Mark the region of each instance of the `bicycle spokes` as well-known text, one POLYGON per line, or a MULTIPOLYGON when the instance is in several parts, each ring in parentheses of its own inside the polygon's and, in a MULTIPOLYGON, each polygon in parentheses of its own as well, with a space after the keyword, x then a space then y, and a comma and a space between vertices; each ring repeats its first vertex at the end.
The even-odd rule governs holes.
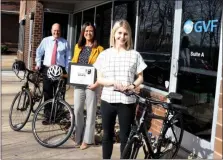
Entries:
POLYGON ((27 122, 28 121, 31 110, 31 96, 29 95, 30 93, 25 89, 24 89, 16 95, 11 105, 9 115, 9 122, 10 126, 13 130, 18 131, 22 129, 27 122))
POLYGON ((70 136, 73 131, 74 125, 74 119, 73 112, 69 105, 64 101, 62 100, 57 100, 55 103, 52 99, 45 102, 39 107, 35 113, 33 123, 33 132, 36 139, 40 144, 46 147, 50 147, 51 148, 56 147, 63 144, 70 136), (50 123, 44 124, 42 123, 43 121, 48 115, 48 122, 50 123), (46 114, 46 110, 44 109, 48 108, 48 110, 50 106, 51 107, 49 112, 47 116, 46 114))
POLYGON ((29 106, 29 102, 30 104, 28 96, 25 92, 21 92, 21 94, 20 94, 16 109, 19 111, 26 111, 29 106), (24 103, 19 103, 22 102, 24 103))

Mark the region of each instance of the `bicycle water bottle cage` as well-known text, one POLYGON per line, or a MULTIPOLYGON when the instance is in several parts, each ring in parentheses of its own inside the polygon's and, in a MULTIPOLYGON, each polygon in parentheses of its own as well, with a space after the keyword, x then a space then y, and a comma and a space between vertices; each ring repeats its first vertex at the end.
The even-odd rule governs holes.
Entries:
POLYGON ((55 81, 59 80, 61 76, 63 73, 63 71, 61 67, 57 65, 52 65, 54 66, 50 66, 47 71, 47 77, 52 80, 55 81))

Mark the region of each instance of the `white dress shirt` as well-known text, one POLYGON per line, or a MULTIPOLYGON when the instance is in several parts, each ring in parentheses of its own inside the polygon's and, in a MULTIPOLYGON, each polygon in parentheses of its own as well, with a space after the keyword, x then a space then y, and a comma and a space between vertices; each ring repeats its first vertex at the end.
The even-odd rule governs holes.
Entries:
MULTIPOLYGON (((40 66, 41 64, 41 59, 44 54, 44 58, 43 65, 47 66, 51 66, 51 60, 54 46, 55 42, 55 38, 53 36, 49 36, 49 37, 44 38, 41 42, 39 46, 36 51, 36 59, 35 59, 37 66, 40 66)), ((68 41, 61 37, 57 39, 58 43, 57 51, 56 64, 62 66, 63 68, 64 66, 67 72, 68 70, 68 65, 70 61, 71 57, 71 52, 70 47, 68 43, 68 41)))

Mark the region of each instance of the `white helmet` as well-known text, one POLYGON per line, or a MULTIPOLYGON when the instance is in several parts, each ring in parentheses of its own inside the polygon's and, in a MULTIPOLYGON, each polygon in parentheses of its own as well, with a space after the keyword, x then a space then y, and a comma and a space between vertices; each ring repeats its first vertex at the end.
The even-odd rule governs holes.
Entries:
POLYGON ((50 66, 47 71, 47 77, 52 80, 55 81, 55 80, 59 80, 61 75, 63 74, 63 71, 61 67, 57 65, 52 65, 54 66, 50 66))

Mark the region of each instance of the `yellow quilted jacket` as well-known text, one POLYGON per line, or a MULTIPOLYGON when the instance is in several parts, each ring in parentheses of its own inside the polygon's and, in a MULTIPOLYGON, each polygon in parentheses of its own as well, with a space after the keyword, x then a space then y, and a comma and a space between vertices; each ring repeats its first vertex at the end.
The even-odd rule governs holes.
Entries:
MULTIPOLYGON (((98 56, 104 49, 102 46, 97 46, 99 47, 93 48, 92 49, 88 62, 88 64, 93 64, 96 60, 98 56)), ((80 48, 79 49, 78 44, 75 45, 74 54, 72 60, 72 62, 77 63, 79 58, 80 53, 82 49, 83 48, 80 48)))

